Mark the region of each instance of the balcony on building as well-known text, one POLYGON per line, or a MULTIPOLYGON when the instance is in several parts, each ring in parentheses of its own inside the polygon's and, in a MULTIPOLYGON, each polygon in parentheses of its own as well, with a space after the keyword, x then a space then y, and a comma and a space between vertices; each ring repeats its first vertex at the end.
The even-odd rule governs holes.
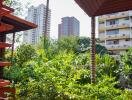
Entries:
POLYGON ((121 12, 109 14, 101 16, 99 16, 99 22, 107 20, 116 19, 128 17, 130 13, 132 16, 132 12, 128 11, 123 11, 125 12, 121 12))
POLYGON ((126 50, 132 46, 132 41, 130 41, 126 42, 117 44, 106 44, 106 48, 111 51, 122 50, 126 50))
POLYGON ((125 22, 123 23, 116 24, 110 25, 106 25, 106 30, 118 29, 129 28, 130 26, 130 22, 125 22))
POLYGON ((99 37, 100 41, 105 41, 106 40, 105 37, 105 32, 101 32, 103 33, 99 33, 99 37))
POLYGON ((105 39, 108 40, 123 39, 127 39, 130 38, 130 33, 126 33, 122 34, 118 33, 120 34, 116 34, 110 35, 106 34, 105 39))
POLYGON ((99 32, 104 32, 105 30, 105 23, 103 22, 99 22, 99 32))
POLYGON ((106 15, 101 15, 103 16, 99 16, 98 19, 99 22, 104 22, 106 18, 106 15))

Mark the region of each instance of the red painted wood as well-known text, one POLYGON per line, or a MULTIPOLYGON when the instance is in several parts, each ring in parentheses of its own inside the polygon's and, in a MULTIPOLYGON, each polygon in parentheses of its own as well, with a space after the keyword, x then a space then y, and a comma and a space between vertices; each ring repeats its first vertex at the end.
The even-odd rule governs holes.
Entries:
POLYGON ((5 5, 3 5, 4 0, 0 0, 0 11, 5 14, 6 12, 7 14, 10 13, 14 12, 14 9, 11 8, 5 5))
POLYGON ((0 100, 9 100, 5 98, 8 98, 6 97, 8 96, 3 93, 0 93, 0 100))
POLYGON ((11 62, 0 62, 0 67, 9 66, 13 65, 12 64, 11 62))
POLYGON ((78 4, 90 17, 103 15, 106 14, 114 13, 123 11, 132 10, 132 0, 75 0, 78 4))
MULTIPOLYGON (((4 34, 0 34, 0 42, 5 42, 6 40, 6 35, 4 34)), ((4 56, 5 49, 3 48, 4 49, 0 49, 0 57, 1 59, 5 57, 4 56)), ((0 71, 0 79, 3 79, 3 68, 1 66, 0 71)))
POLYGON ((3 6, 3 1, 5 0, 0 0, 0 14, 1 20, 2 22, 6 22, 4 26, 2 25, 0 25, 0 33, 4 33, 2 34, 6 33, 4 34, 10 33, 23 31, 35 28, 38 26, 32 23, 22 19, 11 14, 11 12, 15 11, 11 8, 4 5, 3 6), (7 24, 10 23, 10 25, 7 24))
POLYGON ((15 12, 14 11, 14 9, 9 7, 5 5, 2 5, 3 8, 9 10, 7 11, 11 11, 9 13, 15 12))
POLYGON ((14 27, 12 25, 4 24, 6 23, 1 23, 0 26, 0 32, 3 32, 12 30, 14 27))
POLYGON ((13 44, 3 43, 5 42, 0 42, 0 48, 11 47, 12 45, 13 44))
POLYGON ((8 85, 10 85, 10 81, 4 80, 0 80, 0 87, 4 87, 8 85))
POLYGON ((8 100, 8 98, 6 98, 0 97, 0 100, 8 100))
MULTIPOLYGON (((11 8, 4 5, 3 6, 3 1, 5 0, 0 0, 0 17, 1 21, 0 26, 0 49, 1 47, 0 53, 0 57, 3 58, 4 56, 5 47, 9 47, 13 46, 11 44, 3 43, 1 42, 5 42, 5 38, 6 38, 5 34, 10 33, 18 32, 27 30, 32 29, 37 27, 38 26, 34 24, 22 19, 11 14, 14 10, 11 8)), ((10 84, 10 82, 8 81, 0 80, 0 98, 1 96, 0 100, 4 100, 4 97, 6 100, 6 94, 4 93, 10 93, 15 94, 16 92, 15 88, 4 87, 10 84)), ((0 65, 1 69, 4 69, 2 68, 6 66, 10 66, 13 64, 9 62, 4 62, 0 61, 0 65)), ((1 70, 0 74, 0 78, 3 79, 3 70, 1 70)))
POLYGON ((0 93, 6 92, 9 93, 15 94, 16 93, 16 89, 15 88, 5 87, 1 87, 0 89, 0 93))
POLYGON ((0 100, 4 100, 7 96, 3 91, 0 91, 0 95, 1 99, 0 100))
POLYGON ((3 0, 0 0, 0 7, 2 7, 3 0))

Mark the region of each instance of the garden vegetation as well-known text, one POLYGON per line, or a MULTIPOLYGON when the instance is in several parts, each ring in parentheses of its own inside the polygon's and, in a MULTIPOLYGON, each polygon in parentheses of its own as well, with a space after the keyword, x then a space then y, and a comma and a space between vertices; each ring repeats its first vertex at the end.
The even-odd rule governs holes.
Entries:
POLYGON ((17 88, 17 92, 16 96, 17 100, 132 100, 132 91, 126 88, 132 88, 132 49, 129 49, 127 53, 121 56, 118 60, 110 56, 107 51, 106 48, 99 45, 96 46, 96 53, 97 51, 96 58, 96 78, 97 76, 96 84, 91 84, 90 79, 90 39, 88 38, 69 37, 69 38, 65 37, 58 40, 51 40, 47 38, 44 47, 43 38, 39 45, 35 46, 24 44, 20 46, 15 50, 13 60, 10 56, 10 51, 8 51, 5 58, 14 62, 13 66, 9 68, 5 68, 4 71, 5 75, 4 76, 5 78, 10 80, 14 83, 13 87, 17 88))

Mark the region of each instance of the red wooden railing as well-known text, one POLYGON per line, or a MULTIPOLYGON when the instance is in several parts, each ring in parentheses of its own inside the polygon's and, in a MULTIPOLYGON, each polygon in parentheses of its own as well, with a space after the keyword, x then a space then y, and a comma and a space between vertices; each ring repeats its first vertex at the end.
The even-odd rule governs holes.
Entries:
MULTIPOLYGON (((0 100, 4 100, 6 97, 7 99, 7 97, 6 93, 10 93, 15 94, 15 88, 10 88, 6 86, 8 86, 12 83, 11 82, 6 80, 0 79, 0 100)), ((1 34, 0 43, 0 58, 4 57, 4 52, 6 47, 12 47, 13 45, 6 43, 5 44, 5 39, 3 39, 7 37, 6 36, 5 34, 1 34)), ((14 10, 11 8, 4 5, 3 4, 3 0, 0 0, 0 18, 1 20, 2 18, 2 17, 13 12, 14 10)), ((5 31, 9 31, 13 29, 14 27, 11 25, 7 25, 9 24, 4 23, 0 20, 0 33, 4 33, 5 31)), ((11 66, 13 64, 10 62, 0 61, 0 69, 2 69, 2 68, 7 66, 11 66)), ((0 74, 1 78, 3 75, 3 71, 1 71, 0 74)))

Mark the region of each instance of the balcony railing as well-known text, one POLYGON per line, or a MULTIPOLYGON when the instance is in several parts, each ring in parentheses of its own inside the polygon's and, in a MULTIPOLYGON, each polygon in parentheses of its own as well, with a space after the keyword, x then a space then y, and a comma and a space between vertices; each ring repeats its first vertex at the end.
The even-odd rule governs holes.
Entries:
POLYGON ((99 22, 104 22, 106 18, 106 15, 103 15, 98 17, 99 22))
POLYGON ((130 16, 129 15, 129 11, 124 11, 126 12, 121 12, 113 14, 105 15, 99 17, 99 21, 109 20, 114 19, 122 18, 130 16))
POLYGON ((127 22, 123 23, 112 25, 106 26, 106 30, 117 29, 123 28, 127 28, 130 27, 130 22, 125 23, 127 22))
POLYGON ((126 34, 122 34, 110 35, 106 35, 106 38, 104 39, 109 40, 115 39, 113 40, 118 39, 125 39, 130 38, 130 34, 128 33, 126 34))
POLYGON ((106 47, 107 49, 112 51, 115 50, 126 50, 131 47, 132 47, 132 42, 129 42, 124 44, 119 45, 121 44, 117 45, 112 44, 114 45, 106 45, 106 47))
POLYGON ((105 30, 105 25, 99 25, 99 32, 104 32, 105 30))
POLYGON ((105 37, 105 33, 99 33, 99 38, 101 41, 105 41, 106 39, 105 37))

